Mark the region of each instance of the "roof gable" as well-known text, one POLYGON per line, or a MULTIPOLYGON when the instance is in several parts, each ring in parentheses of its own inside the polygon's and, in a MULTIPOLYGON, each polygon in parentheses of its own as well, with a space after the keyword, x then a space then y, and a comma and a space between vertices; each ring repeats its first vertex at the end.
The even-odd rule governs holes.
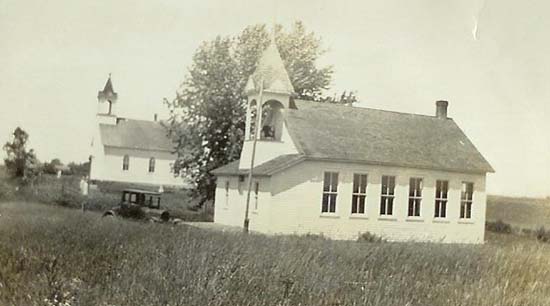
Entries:
POLYGON ((307 157, 312 158, 375 163, 375 164, 401 166, 463 172, 474 172, 478 173, 493 172, 492 168, 452 119, 440 119, 436 117, 330 104, 295 100, 296 109, 286 109, 285 114, 285 123, 290 135, 299 151, 307 157))
POLYGON ((160 122, 128 119, 124 119, 119 121, 116 125, 103 124, 99 124, 101 139, 103 145, 106 146, 135 149, 157 151, 174 151, 174 145, 168 137, 167 135, 167 131, 160 122))

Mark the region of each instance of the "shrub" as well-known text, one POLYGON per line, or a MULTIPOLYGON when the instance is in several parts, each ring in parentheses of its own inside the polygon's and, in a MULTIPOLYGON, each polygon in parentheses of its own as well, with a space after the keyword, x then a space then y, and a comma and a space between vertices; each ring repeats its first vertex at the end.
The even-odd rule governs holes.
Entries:
POLYGON ((486 229, 493 232, 500 233, 509 234, 512 232, 512 228, 510 224, 506 223, 499 219, 500 220, 494 221, 496 222, 487 221, 486 224, 486 229))
POLYGON ((538 241, 545 242, 550 242, 550 230, 546 230, 543 225, 542 227, 538 228, 535 232, 536 237, 538 241))
POLYGON ((326 238, 321 232, 321 234, 313 233, 308 233, 302 236, 304 237, 304 238, 312 240, 327 240, 327 236, 326 238))
POLYGON ((359 242, 385 242, 385 240, 381 237, 376 235, 369 232, 365 232, 360 234, 357 240, 359 242))
POLYGON ((533 230, 528 228, 522 228, 521 231, 522 234, 527 235, 531 235, 533 234, 533 230))
POLYGON ((11 199, 14 193, 14 187, 3 181, 0 181, 0 200, 7 200, 11 199))

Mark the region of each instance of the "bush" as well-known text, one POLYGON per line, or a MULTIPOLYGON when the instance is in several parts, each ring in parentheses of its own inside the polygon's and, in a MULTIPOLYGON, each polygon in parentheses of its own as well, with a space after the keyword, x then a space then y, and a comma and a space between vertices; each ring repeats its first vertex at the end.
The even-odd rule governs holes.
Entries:
POLYGON ((512 228, 510 224, 506 223, 499 219, 500 220, 494 221, 496 222, 487 221, 486 224, 486 228, 489 232, 490 231, 498 233, 509 234, 512 232, 512 228))
POLYGON ((369 232, 365 232, 360 234, 357 240, 359 242, 385 242, 385 240, 383 238, 369 232))
POLYGON ((539 228, 534 232, 538 241, 545 242, 550 242, 550 230, 545 230, 544 226, 543 226, 539 228))
POLYGON ((522 228, 521 231, 522 234, 527 235, 531 235, 533 234, 533 230, 528 228, 522 228))
POLYGON ((311 240, 328 240, 327 236, 326 238, 321 232, 321 234, 313 233, 308 233, 302 236, 305 238, 311 240))
POLYGON ((8 200, 12 198, 14 193, 14 187, 7 183, 3 181, 0 181, 0 200, 8 200))

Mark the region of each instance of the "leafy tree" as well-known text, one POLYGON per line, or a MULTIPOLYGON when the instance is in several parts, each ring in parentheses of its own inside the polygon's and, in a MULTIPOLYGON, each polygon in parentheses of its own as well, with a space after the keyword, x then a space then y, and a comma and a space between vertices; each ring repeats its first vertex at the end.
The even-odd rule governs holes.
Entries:
POLYGON ((88 175, 89 173, 90 162, 88 160, 87 162, 79 163, 71 162, 68 164, 69 170, 69 174, 76 175, 88 175))
MULTIPOLYGON (((176 150, 178 157, 174 165, 178 172, 192 180, 196 184, 195 194, 202 202, 213 198, 215 185, 214 179, 208 172, 238 158, 241 150, 244 135, 246 98, 244 90, 249 77, 255 70, 257 62, 263 51, 268 45, 272 36, 265 25, 254 25, 245 28, 237 37, 218 37, 200 45, 193 58, 193 62, 183 83, 173 102, 165 100, 171 112, 168 128, 170 135, 177 145, 176 150)), ((284 63, 294 87, 297 98, 322 101, 321 91, 328 89, 333 71, 331 67, 317 68, 317 60, 325 51, 321 46, 321 39, 311 32, 307 32, 302 22, 295 22, 288 33, 278 24, 274 30, 274 36, 284 63)))
POLYGON ((40 164, 33 149, 28 150, 27 152, 26 145, 29 135, 24 130, 19 127, 17 127, 13 133, 14 138, 12 142, 7 142, 3 147, 7 155, 7 156, 4 160, 5 165, 8 172, 12 177, 22 178, 24 183, 32 182, 40 173, 40 164))
POLYGON ((322 102, 335 103, 337 104, 350 105, 350 106, 357 102, 357 98, 354 91, 350 91, 348 94, 345 90, 340 96, 335 95, 332 97, 328 96, 320 98, 319 101, 322 102))
POLYGON ((57 167, 62 165, 61 161, 57 158, 53 158, 50 162, 45 162, 43 168, 45 173, 52 174, 56 174, 57 172, 57 167))

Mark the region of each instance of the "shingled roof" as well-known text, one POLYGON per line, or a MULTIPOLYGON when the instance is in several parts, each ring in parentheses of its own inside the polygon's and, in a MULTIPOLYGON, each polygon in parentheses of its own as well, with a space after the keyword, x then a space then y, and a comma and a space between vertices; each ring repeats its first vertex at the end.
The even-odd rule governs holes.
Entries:
MULTIPOLYGON (((282 155, 254 167, 254 171, 253 172, 255 176, 269 176, 277 172, 295 164, 300 162, 305 159, 305 156, 300 154, 288 154, 286 155, 282 155)), ((212 174, 219 175, 244 175, 248 174, 248 169, 239 169, 239 164, 240 160, 237 160, 211 171, 212 174)))
POLYGON ((309 158, 372 163, 376 164, 451 171, 480 173, 495 172, 492 168, 454 121, 450 118, 439 118, 430 116, 332 104, 295 100, 296 109, 286 109, 285 122, 291 137, 301 153, 309 158))
POLYGON ((162 126, 160 122, 149 121, 128 119, 122 119, 115 125, 103 124, 99 124, 102 143, 105 146, 135 149, 155 151, 173 151, 174 146, 168 137, 166 129, 162 126))
MULTIPOLYGON (((467 173, 478 173, 495 172, 492 168, 454 121, 450 118, 439 118, 432 116, 404 113, 299 100, 294 100, 296 108, 284 110, 285 124, 292 139, 300 154, 283 155, 255 167, 254 175, 270 175, 304 160, 324 160, 338 162, 348 162, 449 171, 467 173)), ((211 172, 217 175, 237 175, 246 174, 247 170, 238 170, 239 161, 236 161, 211 172)))

